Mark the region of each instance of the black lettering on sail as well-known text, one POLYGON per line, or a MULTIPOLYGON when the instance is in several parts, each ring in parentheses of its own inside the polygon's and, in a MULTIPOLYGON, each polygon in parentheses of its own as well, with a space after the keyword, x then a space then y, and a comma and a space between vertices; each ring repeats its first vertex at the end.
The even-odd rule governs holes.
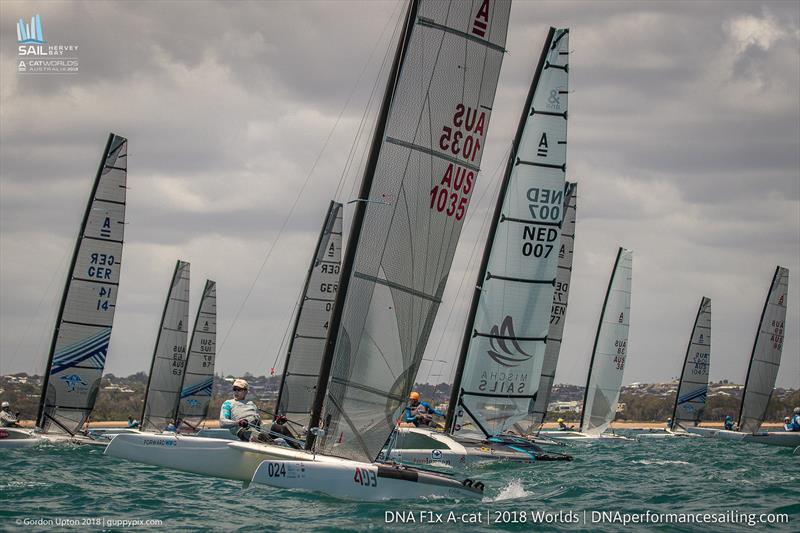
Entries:
POLYGON ((490 333, 493 337, 490 338, 490 343, 491 349, 487 350, 488 355, 497 363, 506 367, 515 367, 530 359, 532 355, 525 352, 520 346, 516 339, 513 324, 513 320, 511 316, 506 316, 503 321, 500 327, 493 326, 490 333), (509 349, 508 340, 515 351, 509 349))
POLYGON ((546 132, 543 132, 538 145, 537 152, 537 156, 542 157, 547 157, 548 153, 548 147, 549 149, 548 142, 546 132))

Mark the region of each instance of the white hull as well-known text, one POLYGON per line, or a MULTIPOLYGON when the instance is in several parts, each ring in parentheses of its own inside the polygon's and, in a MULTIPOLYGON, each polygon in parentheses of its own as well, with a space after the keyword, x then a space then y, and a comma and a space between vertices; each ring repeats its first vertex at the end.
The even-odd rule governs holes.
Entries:
POLYGON ((655 439, 674 438, 697 438, 701 436, 699 435, 683 431, 678 432, 666 431, 659 431, 661 432, 643 433, 636 435, 636 441, 645 440, 655 439))
POLYGON ((598 434, 590 434, 577 431, 543 431, 539 434, 545 437, 557 440, 578 441, 609 440, 630 441, 634 439, 620 435, 606 433, 598 434))
POLYGON ((116 435, 106 449, 105 455, 186 472, 215 477, 249 482, 260 463, 266 459, 281 459, 308 460, 313 457, 305 451, 265 444, 234 441, 218 438, 208 438, 170 434, 139 433, 116 435))
POLYGON ((800 432, 764 432, 756 434, 745 433, 721 429, 707 428, 689 428, 688 431, 701 436, 746 442, 754 442, 763 444, 790 447, 794 448, 800 445, 800 432))
POLYGON ((375 501, 395 499, 442 498, 480 498, 483 494, 483 485, 467 480, 462 483, 446 477, 414 470, 385 465, 366 463, 336 458, 317 456, 315 461, 264 461, 258 468, 252 478, 252 482, 285 489, 293 489, 320 492, 339 498, 362 501, 375 501))
POLYGON ((4 427, 0 429, 0 449, 21 448, 26 448, 36 446, 45 440, 42 437, 30 430, 19 428, 4 427))

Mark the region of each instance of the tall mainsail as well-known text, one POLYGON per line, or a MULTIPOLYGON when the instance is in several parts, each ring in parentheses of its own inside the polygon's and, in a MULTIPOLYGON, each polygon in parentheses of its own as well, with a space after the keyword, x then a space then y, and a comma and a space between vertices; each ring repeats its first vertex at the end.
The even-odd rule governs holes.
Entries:
POLYGON ((767 296, 753 347, 742 399, 739 422, 739 431, 751 433, 758 432, 765 418, 767 409, 775 384, 780 365, 783 342, 788 292, 789 270, 778 265, 767 296))
POLYGON ((523 433, 528 434, 532 429, 541 427, 545 419, 557 367, 565 324, 572 270, 575 230, 577 187, 577 183, 566 183, 564 219, 561 231, 561 241, 559 251, 559 258, 547 340, 541 376, 533 411, 532 425, 523 433))
POLYGON ((180 393, 177 417, 180 423, 186 426, 191 430, 197 429, 206 417, 208 413, 208 407, 212 396, 216 347, 216 282, 207 279, 202 296, 189 345, 189 351, 180 393))
MULTIPOLYGON (((374 461, 393 429, 415 379, 441 299, 483 153, 506 38, 510 1, 472 1, 412 0, 388 82, 354 216, 310 425, 320 422, 324 398, 326 434, 321 444, 324 453, 362 460, 374 461)), ((313 437, 306 444, 313 447, 313 437)))
POLYGON ((283 414, 293 422, 301 426, 308 424, 322 362, 330 319, 338 286, 341 263, 342 221, 342 204, 331 201, 307 276, 287 352, 277 404, 277 413, 283 414))
POLYGON ((160 325, 153 356, 141 421, 142 430, 163 430, 165 426, 176 418, 186 360, 186 353, 188 322, 190 267, 188 262, 178 260, 171 282, 160 325))
POLYGON ((620 247, 610 280, 595 340, 584 399, 580 430, 586 433, 601 435, 615 418, 627 354, 632 276, 632 251, 620 247))
POLYGON ((711 299, 703 297, 699 307, 687 349, 681 376, 677 392, 675 405, 672 417, 673 421, 673 430, 684 429, 698 425, 706 405, 710 361, 711 339, 711 299))
POLYGON ((75 247, 51 343, 36 424, 45 431, 73 434, 81 428, 93 409, 100 385, 111 334, 120 275, 126 198, 127 158, 127 138, 110 133, 92 189, 75 247))
POLYGON ((451 400, 447 428, 453 434, 481 432, 485 437, 504 433, 513 425, 530 419, 539 384, 548 333, 558 261, 558 251, 564 211, 567 128, 568 61, 568 30, 551 28, 540 57, 520 120, 493 218, 466 327, 451 400))

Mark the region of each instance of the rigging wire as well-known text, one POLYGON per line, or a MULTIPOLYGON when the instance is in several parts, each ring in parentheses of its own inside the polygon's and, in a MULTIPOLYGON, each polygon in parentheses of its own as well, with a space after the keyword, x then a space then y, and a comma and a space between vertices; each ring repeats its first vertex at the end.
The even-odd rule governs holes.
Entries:
POLYGON ((236 324, 253 290, 276 246, 284 232, 311 178, 334 133, 360 82, 386 29, 391 21, 390 17, 373 48, 368 60, 350 91, 346 101, 339 113, 335 122, 314 161, 278 232, 268 249, 253 281, 237 310, 231 323, 220 345, 217 356, 221 355, 225 344, 236 324))

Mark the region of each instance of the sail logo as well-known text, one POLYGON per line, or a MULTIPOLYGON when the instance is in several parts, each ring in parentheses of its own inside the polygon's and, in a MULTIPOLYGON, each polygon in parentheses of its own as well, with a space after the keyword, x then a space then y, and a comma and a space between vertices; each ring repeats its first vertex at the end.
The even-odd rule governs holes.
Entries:
POLYGON ((704 344, 704 335, 702 334, 699 335, 698 344, 704 344))
POLYGON ((624 313, 620 313, 618 320, 618 323, 622 324, 624 320, 624 313))
POLYGON ((482 4, 479 9, 473 21, 472 29, 472 33, 480 37, 485 37, 489 21, 489 0, 483 0, 482 4))
POLYGON ((500 365, 506 367, 515 367, 531 359, 532 355, 525 352, 521 347, 518 342, 514 331, 513 320, 511 316, 506 316, 499 327, 495 325, 491 328, 490 335, 490 348, 487 353, 491 359, 500 365))
POLYGON ((38 14, 31 18, 30 24, 26 24, 21 17, 17 23, 17 35, 19 44, 46 44, 42 30, 40 14, 39 16, 38 14))
POLYGON ((67 388, 67 392, 84 392, 87 390, 88 386, 82 379, 79 375, 75 374, 70 374, 72 375, 62 376, 60 379, 64 381, 67 388))
POLYGON ((782 305, 784 304, 784 300, 785 294, 782 294, 779 299, 777 303, 779 304, 777 305, 782 305))

